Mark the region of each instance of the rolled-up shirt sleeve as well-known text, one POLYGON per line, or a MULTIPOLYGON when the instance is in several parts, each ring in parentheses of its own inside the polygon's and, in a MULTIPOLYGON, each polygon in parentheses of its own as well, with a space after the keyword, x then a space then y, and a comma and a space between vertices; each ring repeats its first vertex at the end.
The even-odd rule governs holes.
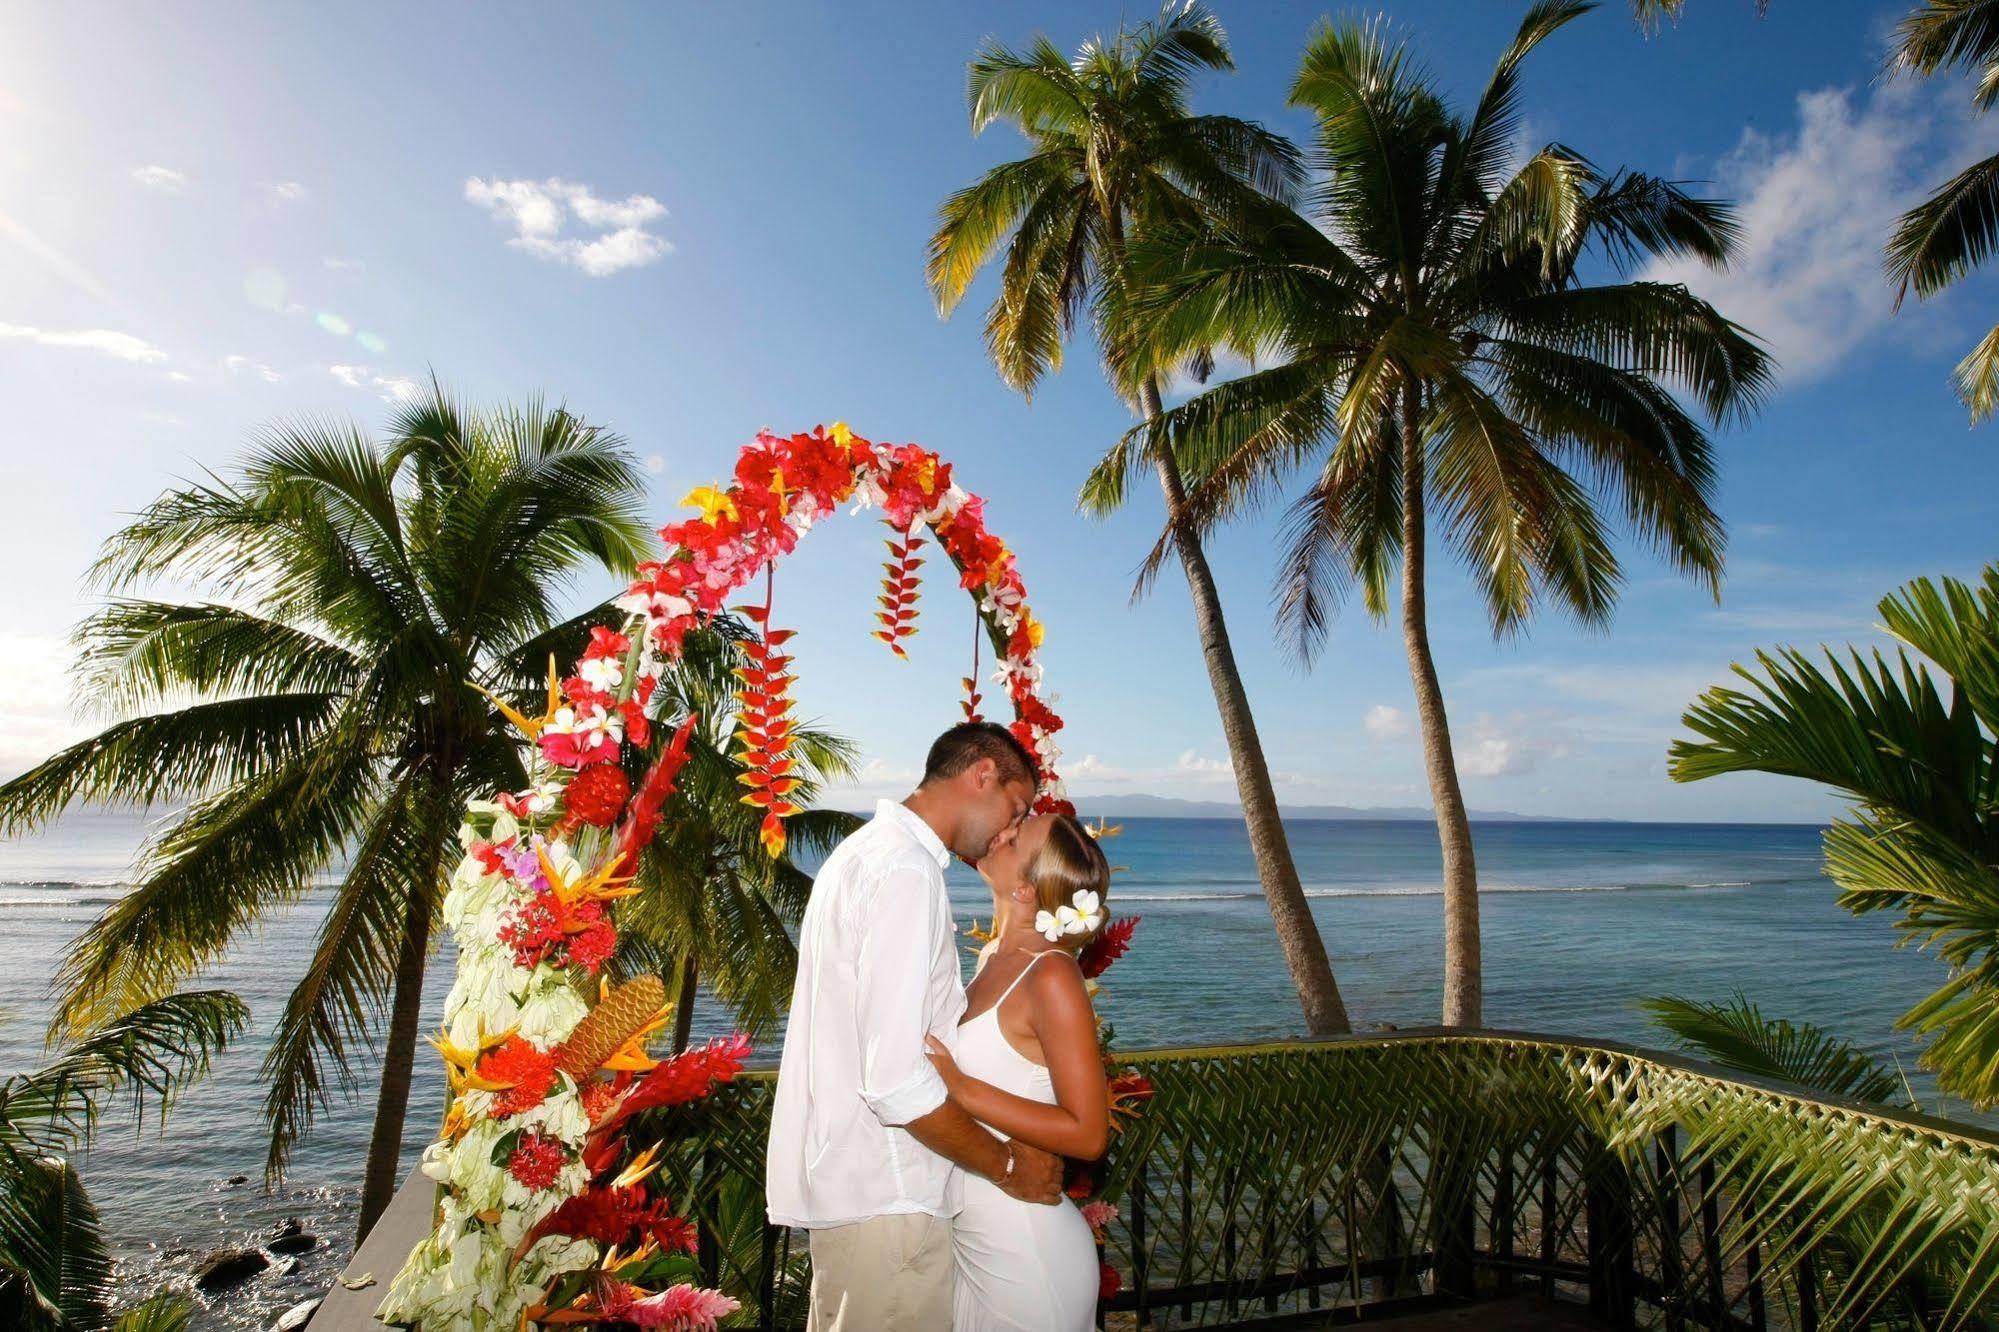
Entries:
POLYGON ((939 890, 919 868, 895 865, 884 874, 858 925, 860 934, 857 964, 857 1016, 861 1064, 860 1092, 864 1101, 884 1125, 901 1126, 931 1113, 947 1099, 943 1080, 926 1056, 926 1005, 932 940, 937 921, 939 890))

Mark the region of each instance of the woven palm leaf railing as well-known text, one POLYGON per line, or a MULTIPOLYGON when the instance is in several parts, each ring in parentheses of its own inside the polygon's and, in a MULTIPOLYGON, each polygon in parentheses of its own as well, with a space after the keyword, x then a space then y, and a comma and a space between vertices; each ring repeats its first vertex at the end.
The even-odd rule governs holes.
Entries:
MULTIPOLYGON (((1607 1327, 1740 1328, 1999 1328, 1999 1137, 1973 1127, 1828 1101, 1645 1051, 1513 1033, 1410 1032, 1289 1044, 1148 1052, 1130 1056, 1158 1089, 1141 1120, 1117 1139, 1103 1181, 1122 1211, 1105 1252, 1127 1285, 1105 1308, 1112 1326, 1223 1326, 1280 1316, 1382 1311, 1424 1298, 1529 1292, 1576 1302, 1607 1327)), ((761 1225, 761 1179, 770 1079, 754 1074, 671 1125, 674 1198, 700 1222, 707 1274, 745 1302, 743 1326, 801 1327, 807 1278, 802 1239, 761 1225)))

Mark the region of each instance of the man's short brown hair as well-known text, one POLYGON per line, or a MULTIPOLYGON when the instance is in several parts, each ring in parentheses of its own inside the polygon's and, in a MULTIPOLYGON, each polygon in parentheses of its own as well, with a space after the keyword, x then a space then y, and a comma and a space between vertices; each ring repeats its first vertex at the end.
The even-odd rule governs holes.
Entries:
POLYGON ((1009 729, 994 722, 977 721, 958 724, 939 736, 930 748, 921 785, 952 777, 983 759, 993 759, 1002 783, 1022 782, 1031 787, 1038 787, 1038 768, 1032 755, 1009 729))

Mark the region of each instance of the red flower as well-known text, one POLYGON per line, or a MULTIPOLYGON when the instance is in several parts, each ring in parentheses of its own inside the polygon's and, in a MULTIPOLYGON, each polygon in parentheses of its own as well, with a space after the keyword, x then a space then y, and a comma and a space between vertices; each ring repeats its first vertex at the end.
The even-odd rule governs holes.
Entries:
POLYGON ((611 763, 599 763, 582 768, 569 783, 564 793, 564 805, 566 814, 592 827, 608 828, 616 821, 630 795, 630 781, 621 767, 611 763))
POLYGON ((669 1201, 663 1197, 649 1200, 643 1183, 621 1188, 594 1187, 558 1206, 530 1230, 521 1247, 523 1252, 540 1238, 554 1233, 592 1240, 604 1246, 622 1246, 640 1236, 650 1237, 663 1251, 694 1253, 697 1235, 691 1222, 671 1214, 669 1201))
POLYGON ((1107 1302, 1119 1293, 1122 1287, 1121 1276, 1118 1271, 1107 1263, 1100 1263, 1099 1299, 1107 1302))
POLYGON ((608 921, 600 918, 569 938, 567 951, 569 964, 580 967, 595 975, 616 950, 616 932, 608 921))
POLYGON ((1128 916, 1113 918, 1081 951, 1077 960, 1085 979, 1093 979, 1101 975, 1127 951, 1132 936, 1142 917, 1128 916))
POLYGON ((604 626, 596 626, 591 629, 591 641, 582 654, 585 659, 609 657, 622 657, 630 648, 629 640, 616 631, 604 626))
POLYGON ((688 1051, 663 1062, 637 1082, 609 1122, 614 1125, 641 1111, 686 1103, 707 1095, 714 1084, 732 1080, 749 1054, 748 1038, 740 1034, 717 1038, 704 1047, 688 1051))
POLYGON ((476 1075, 485 1082, 504 1085, 494 1101, 494 1118, 503 1118, 532 1109, 544 1100, 556 1077, 556 1056, 539 1050, 523 1038, 515 1035, 481 1057, 475 1068, 476 1075))
POLYGON ((509 1160, 508 1173, 526 1188, 538 1191, 552 1187, 569 1159, 567 1148, 558 1140, 535 1132, 522 1135, 509 1160))
POLYGON ((638 855, 651 840, 656 830, 660 811, 666 799, 675 789, 675 776, 688 759, 688 746, 698 717, 691 713, 681 724, 673 737, 648 771, 615 838, 624 873, 636 870, 638 855))

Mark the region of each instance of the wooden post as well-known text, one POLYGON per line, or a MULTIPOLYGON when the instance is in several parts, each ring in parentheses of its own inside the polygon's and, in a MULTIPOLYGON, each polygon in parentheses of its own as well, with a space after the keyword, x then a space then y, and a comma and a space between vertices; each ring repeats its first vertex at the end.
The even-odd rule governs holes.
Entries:
POLYGON ((1593 1316, 1617 1329, 1635 1328, 1635 1294, 1633 1278, 1633 1235, 1630 1179, 1622 1161, 1606 1149, 1588 1166, 1584 1202, 1590 1310, 1593 1316))

